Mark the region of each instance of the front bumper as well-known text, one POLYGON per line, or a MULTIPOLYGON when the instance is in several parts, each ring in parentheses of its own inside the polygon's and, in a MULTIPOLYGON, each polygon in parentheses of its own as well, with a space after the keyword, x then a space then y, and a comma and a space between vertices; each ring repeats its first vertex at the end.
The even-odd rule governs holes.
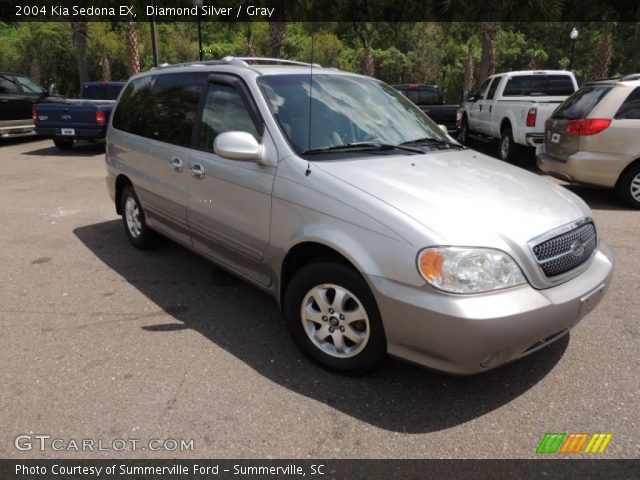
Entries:
POLYGON ((451 373, 464 375, 482 372, 525 356, 561 338, 598 304, 609 285, 613 269, 613 253, 607 245, 600 241, 599 249, 586 271, 559 286, 541 290, 525 285, 489 294, 463 295, 444 294, 428 287, 421 288, 399 283, 380 277, 369 277, 383 320, 390 354, 421 365, 451 373))

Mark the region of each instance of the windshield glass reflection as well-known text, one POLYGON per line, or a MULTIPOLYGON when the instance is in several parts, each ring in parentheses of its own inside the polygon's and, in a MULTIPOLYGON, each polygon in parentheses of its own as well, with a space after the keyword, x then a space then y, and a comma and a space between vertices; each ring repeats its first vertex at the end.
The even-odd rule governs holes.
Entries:
POLYGON ((328 147, 364 142, 398 145, 426 138, 448 140, 440 128, 409 100, 387 85, 371 78, 334 74, 313 74, 313 84, 309 74, 289 74, 291 75, 263 76, 258 81, 273 113, 290 144, 297 153, 328 147))

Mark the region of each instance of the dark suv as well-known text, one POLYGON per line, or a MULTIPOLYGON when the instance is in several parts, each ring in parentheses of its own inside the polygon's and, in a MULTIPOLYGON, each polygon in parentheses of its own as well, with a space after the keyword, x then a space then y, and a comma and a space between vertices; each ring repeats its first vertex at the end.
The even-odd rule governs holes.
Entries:
POLYGON ((0 138, 29 135, 36 133, 32 115, 32 108, 35 103, 40 103, 56 101, 61 101, 62 97, 52 96, 49 92, 27 76, 10 73, 0 73, 0 138))

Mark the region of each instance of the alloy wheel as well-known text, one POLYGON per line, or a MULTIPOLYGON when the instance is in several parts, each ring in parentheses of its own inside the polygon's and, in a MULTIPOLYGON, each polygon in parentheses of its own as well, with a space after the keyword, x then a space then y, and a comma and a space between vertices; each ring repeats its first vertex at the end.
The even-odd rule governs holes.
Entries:
POLYGON ((352 293, 339 285, 331 284, 322 284, 314 287, 306 294, 303 300, 300 313, 304 330, 314 346, 324 353, 337 358, 348 358, 359 354, 366 346, 369 340, 371 330, 368 315, 361 301, 352 293))

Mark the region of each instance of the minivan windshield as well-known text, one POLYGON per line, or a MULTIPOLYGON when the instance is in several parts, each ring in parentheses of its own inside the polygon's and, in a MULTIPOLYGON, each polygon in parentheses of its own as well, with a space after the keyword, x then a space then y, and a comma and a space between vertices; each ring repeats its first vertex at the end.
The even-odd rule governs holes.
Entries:
POLYGON ((342 148, 366 149, 377 146, 389 152, 395 146, 401 147, 411 145, 427 146, 431 148, 462 148, 448 140, 442 130, 408 99, 386 84, 371 78, 346 75, 321 73, 305 74, 268 75, 260 77, 258 81, 273 114, 293 149, 299 154, 322 152, 339 152, 342 148))

